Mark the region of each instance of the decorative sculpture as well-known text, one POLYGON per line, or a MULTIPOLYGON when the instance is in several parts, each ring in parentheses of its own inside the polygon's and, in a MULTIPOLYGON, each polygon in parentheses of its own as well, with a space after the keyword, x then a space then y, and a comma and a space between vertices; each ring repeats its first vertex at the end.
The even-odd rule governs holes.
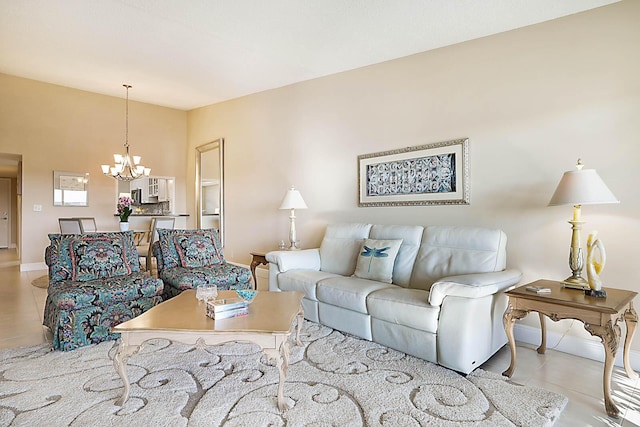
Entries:
POLYGON ((606 293, 602 288, 602 282, 600 278, 600 275, 606 263, 606 254, 604 246, 601 240, 597 239, 597 231, 593 231, 589 236, 587 242, 587 260, 586 265, 588 282, 591 289, 585 290, 585 294, 591 296, 602 298, 606 298, 606 293))

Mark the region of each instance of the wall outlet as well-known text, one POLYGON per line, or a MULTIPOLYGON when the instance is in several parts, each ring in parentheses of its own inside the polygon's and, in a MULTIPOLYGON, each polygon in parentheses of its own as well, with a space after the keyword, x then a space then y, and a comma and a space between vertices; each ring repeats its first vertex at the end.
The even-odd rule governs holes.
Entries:
POLYGON ((42 205, 38 204, 34 204, 33 207, 33 211, 36 212, 41 212, 42 210, 42 205))

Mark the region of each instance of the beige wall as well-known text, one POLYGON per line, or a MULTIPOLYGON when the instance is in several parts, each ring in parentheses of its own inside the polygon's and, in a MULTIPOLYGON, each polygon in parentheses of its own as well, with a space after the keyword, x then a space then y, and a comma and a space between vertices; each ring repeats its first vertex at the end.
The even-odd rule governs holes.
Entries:
MULTIPOLYGON (((48 244, 47 233, 58 232, 57 217, 94 216, 99 230, 117 230, 118 224, 115 214, 116 181, 101 174, 100 164, 112 162, 114 153, 124 152, 125 103, 123 98, 111 97, 0 74, 0 153, 21 154, 23 160, 22 213, 22 265, 42 263, 45 248, 48 244), (53 207, 53 170, 90 173, 89 207, 53 207), (42 212, 33 212, 33 204, 42 204, 42 212)), ((178 212, 185 212, 186 124, 186 112, 137 102, 129 101, 129 139, 132 153, 142 156, 143 164, 150 166, 154 175, 176 177, 176 204, 178 212)))
MULTIPOLYGON (((287 239, 289 212, 277 210, 286 189, 293 184, 300 190, 310 209, 297 212, 298 235, 304 248, 319 245, 325 224, 340 221, 397 224, 452 224, 500 227, 509 235, 508 264, 524 272, 524 282, 539 278, 562 279, 568 275, 571 207, 546 207, 563 172, 572 168, 579 156, 589 168, 595 168, 621 201, 621 205, 584 206, 585 234, 597 229, 607 249, 608 261, 602 277, 606 286, 640 290, 640 273, 635 263, 640 227, 640 169, 637 164, 640 154, 640 24, 640 1, 632 0, 549 22, 389 62, 204 107, 188 112, 188 178, 193 186, 193 147, 220 137, 225 137, 226 255, 236 261, 249 263, 249 251, 273 249, 281 239, 287 239), (471 206, 448 206, 364 208, 357 207, 357 155, 452 139, 470 137, 471 206)), ((194 206, 190 190, 187 206, 194 206)), ((640 350, 640 339, 633 346, 640 350)))

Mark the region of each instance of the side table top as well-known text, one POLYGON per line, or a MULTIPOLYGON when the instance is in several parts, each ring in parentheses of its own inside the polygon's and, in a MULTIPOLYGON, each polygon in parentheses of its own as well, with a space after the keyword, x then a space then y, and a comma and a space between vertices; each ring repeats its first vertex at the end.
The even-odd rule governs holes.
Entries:
POLYGON ((617 313, 632 301, 638 293, 633 291, 611 288, 603 288, 607 294, 606 298, 598 298, 585 295, 583 290, 572 289, 563 287, 561 282, 542 279, 516 288, 506 292, 507 295, 531 300, 552 302, 561 304, 568 307, 587 308, 594 311, 613 314, 617 313), (535 286, 552 289, 550 293, 538 293, 526 290, 526 286, 535 286))

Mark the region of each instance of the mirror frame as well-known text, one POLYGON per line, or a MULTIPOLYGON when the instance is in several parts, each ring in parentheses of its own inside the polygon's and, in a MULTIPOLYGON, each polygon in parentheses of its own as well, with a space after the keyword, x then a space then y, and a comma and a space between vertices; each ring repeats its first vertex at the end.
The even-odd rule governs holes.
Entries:
POLYGON ((219 180, 220 184, 219 205, 219 232, 220 243, 224 248, 224 139, 220 138, 213 141, 196 147, 195 182, 196 216, 196 225, 198 229, 202 228, 202 154, 219 148, 219 163, 220 169, 219 180))

